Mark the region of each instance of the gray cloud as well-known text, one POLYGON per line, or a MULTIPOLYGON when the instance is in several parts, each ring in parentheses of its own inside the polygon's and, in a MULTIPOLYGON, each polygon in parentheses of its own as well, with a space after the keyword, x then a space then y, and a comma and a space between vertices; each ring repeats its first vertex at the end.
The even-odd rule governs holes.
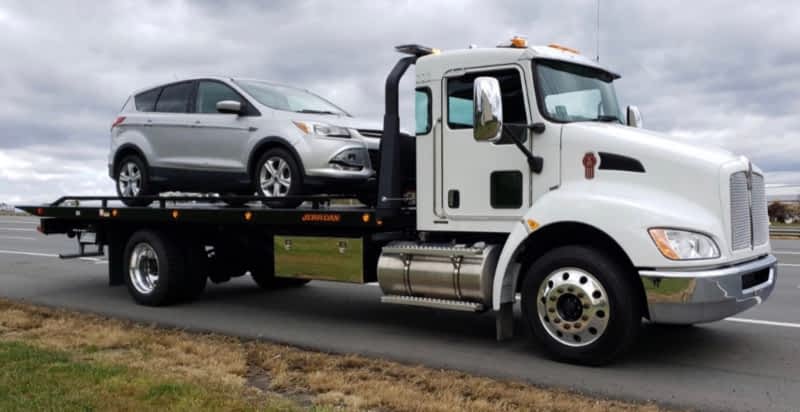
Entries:
MULTIPOLYGON (((473 44, 491 47, 515 34, 525 34, 533 44, 562 43, 595 56, 595 5, 585 1, 493 2, 353 1, 343 2, 279 1, 218 1, 16 2, 0 0, 0 85, 5 103, 0 106, 0 201, 46 201, 65 193, 113 192, 105 170, 108 127, 130 91, 160 82, 192 74, 227 74, 268 79, 308 87, 358 115, 378 119, 383 115, 383 81, 398 56, 393 45, 417 42, 451 50, 473 44)), ((800 131, 800 77, 800 50, 793 44, 800 35, 800 7, 789 2, 751 3, 720 1, 621 2, 603 0, 601 14, 601 61, 624 75, 617 86, 621 104, 637 104, 643 111, 648 128, 674 134, 678 138, 717 144, 751 157, 778 182, 800 181, 800 131)), ((402 98, 404 127, 411 128, 411 93, 402 98)), ((403 86, 409 91, 414 85, 409 75, 403 86)))

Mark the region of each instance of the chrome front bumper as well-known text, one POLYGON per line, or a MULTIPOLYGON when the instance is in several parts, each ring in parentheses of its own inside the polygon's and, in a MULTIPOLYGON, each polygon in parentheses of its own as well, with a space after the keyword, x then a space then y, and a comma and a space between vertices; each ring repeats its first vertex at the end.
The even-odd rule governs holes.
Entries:
POLYGON ((716 321, 743 311, 766 300, 773 290, 777 276, 777 259, 772 255, 767 255, 756 260, 727 267, 685 271, 669 270, 639 270, 645 292, 651 321, 659 323, 686 324, 716 321))

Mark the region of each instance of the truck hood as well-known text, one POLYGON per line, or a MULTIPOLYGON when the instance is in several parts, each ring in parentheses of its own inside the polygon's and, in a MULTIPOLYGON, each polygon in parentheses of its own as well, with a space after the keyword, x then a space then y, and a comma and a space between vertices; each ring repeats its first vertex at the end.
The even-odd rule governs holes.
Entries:
POLYGON ((713 170, 715 174, 723 164, 741 159, 731 152, 721 148, 697 142, 686 142, 662 133, 610 123, 588 122, 577 122, 563 125, 562 138, 570 140, 584 136, 588 137, 586 144, 593 144, 598 148, 594 151, 603 151, 635 158, 643 162, 651 163, 651 168, 664 164, 673 168, 679 165, 687 167, 698 168, 713 170))
MULTIPOLYGON (((699 143, 682 141, 663 134, 616 124, 583 122, 562 125, 561 142, 562 146, 561 183, 564 187, 570 185, 585 192, 605 193, 629 204, 639 206, 647 216, 641 218, 641 226, 654 224, 672 227, 683 227, 711 234, 718 239, 720 246, 727 244, 730 236, 730 188, 731 174, 748 169, 748 160, 729 151, 699 143), (594 154, 597 161, 593 173, 588 173, 582 161, 588 152, 594 154), (640 162, 643 170, 635 170, 640 162)), ((753 172, 763 175, 755 166, 753 172)))

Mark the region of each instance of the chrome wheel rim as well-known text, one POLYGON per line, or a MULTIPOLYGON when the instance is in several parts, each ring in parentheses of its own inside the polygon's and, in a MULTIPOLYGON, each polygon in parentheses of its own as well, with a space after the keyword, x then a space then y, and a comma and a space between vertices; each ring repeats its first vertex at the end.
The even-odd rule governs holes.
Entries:
POLYGON ((131 255, 129 269, 129 276, 133 285, 137 292, 146 295, 150 294, 154 291, 158 284, 159 278, 159 265, 158 258, 154 250, 149 244, 144 243, 140 243, 135 246, 131 255))
POLYGON ((142 178, 142 173, 138 166, 132 162, 128 162, 121 167, 117 181, 119 193, 124 197, 134 197, 138 195, 141 190, 142 178))
POLYGON ((539 320, 549 335, 560 343, 572 347, 580 347, 590 345, 602 336, 607 329, 610 316, 610 308, 606 290, 596 277, 584 270, 572 267, 556 269, 542 282, 537 295, 537 311, 539 320))
POLYGON ((270 157, 261 168, 259 181, 261 194, 266 197, 283 197, 288 195, 292 182, 291 169, 287 161, 280 157, 270 157))

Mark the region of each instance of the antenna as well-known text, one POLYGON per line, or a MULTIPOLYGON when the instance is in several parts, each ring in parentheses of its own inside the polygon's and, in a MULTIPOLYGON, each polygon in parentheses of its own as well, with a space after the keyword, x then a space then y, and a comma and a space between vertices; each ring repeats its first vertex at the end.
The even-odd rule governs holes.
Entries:
POLYGON ((600 58, 600 41, 599 37, 600 29, 600 0, 597 0, 596 3, 596 60, 599 64, 600 58))

